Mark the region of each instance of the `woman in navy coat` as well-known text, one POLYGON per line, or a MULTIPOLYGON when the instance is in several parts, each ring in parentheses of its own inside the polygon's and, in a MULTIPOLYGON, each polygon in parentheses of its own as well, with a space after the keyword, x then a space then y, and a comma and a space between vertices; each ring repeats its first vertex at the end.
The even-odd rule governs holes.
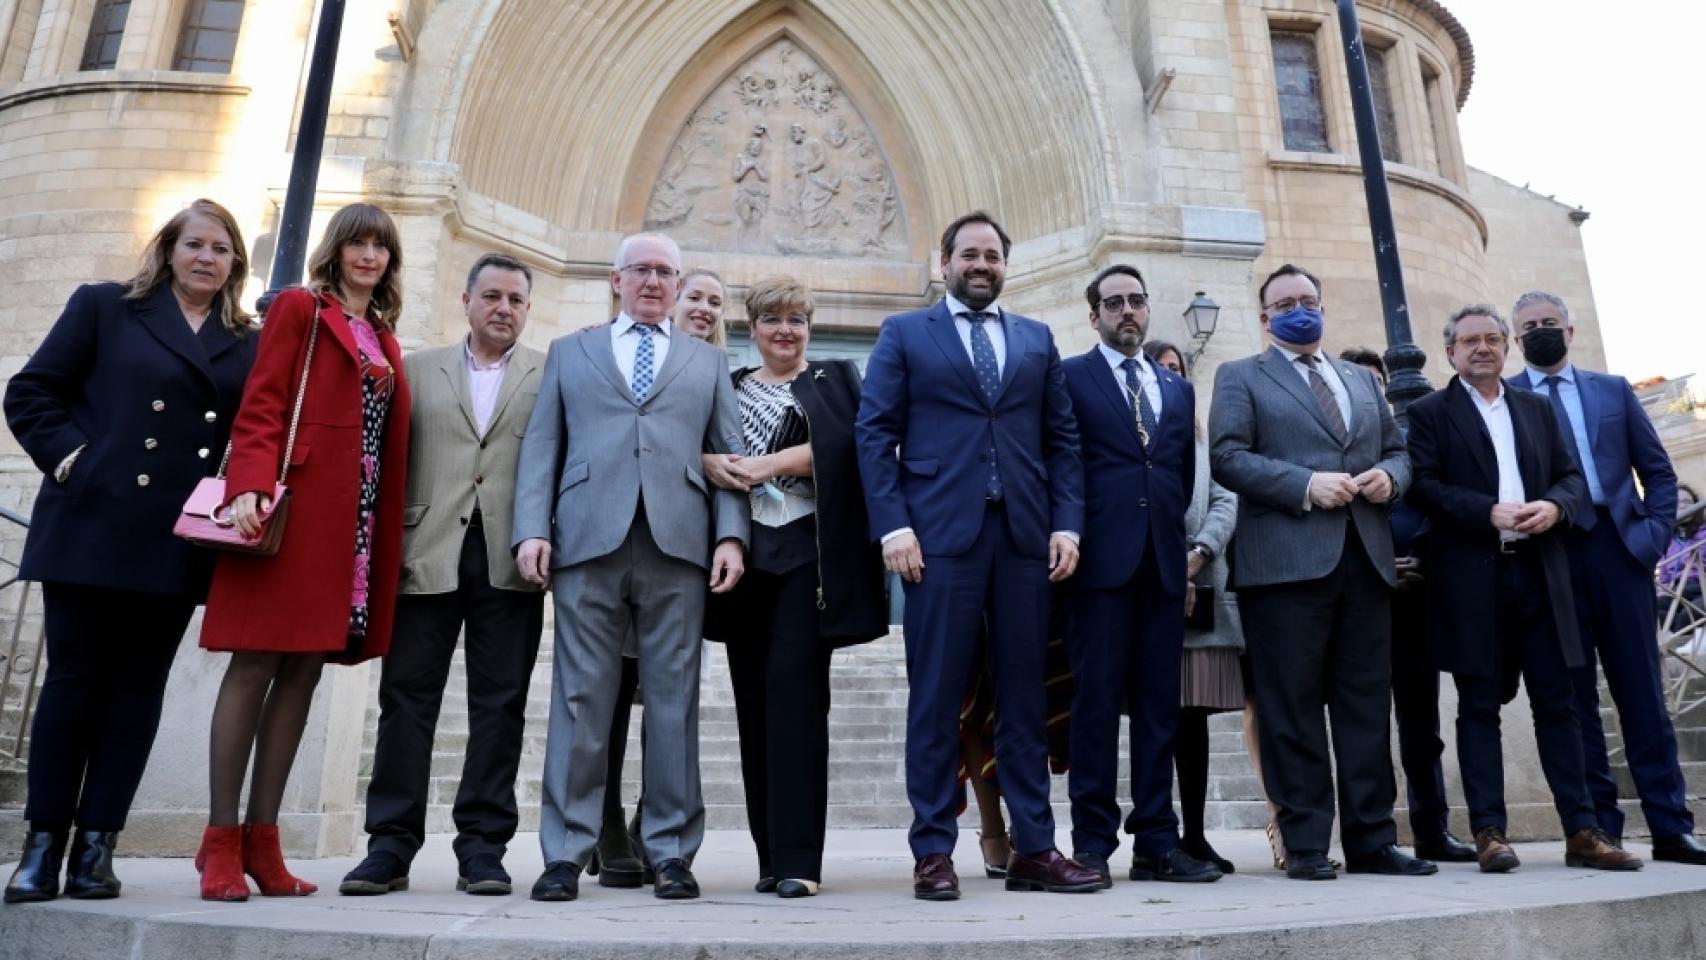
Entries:
POLYGON ((21 561, 20 578, 42 583, 48 669, 33 720, 25 818, 29 821, 21 861, 4 893, 8 904, 56 897, 68 839, 71 847, 65 893, 87 899, 115 897, 121 888, 110 861, 154 741, 170 666, 194 609, 206 596, 213 557, 172 534, 173 525, 193 487, 218 467, 258 340, 238 302, 249 268, 240 229, 228 211, 210 200, 198 200, 172 217, 149 242, 138 275, 128 282, 79 287, 41 345, 8 385, 3 401, 7 424, 43 475, 21 561))

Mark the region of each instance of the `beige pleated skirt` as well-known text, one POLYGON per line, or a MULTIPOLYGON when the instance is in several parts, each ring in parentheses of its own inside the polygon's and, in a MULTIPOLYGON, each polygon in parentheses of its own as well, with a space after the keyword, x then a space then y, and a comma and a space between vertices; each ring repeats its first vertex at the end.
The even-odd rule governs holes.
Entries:
POLYGON ((1181 706, 1227 711, 1240 710, 1245 706, 1245 684, 1238 650, 1225 647, 1184 649, 1181 664, 1181 706))

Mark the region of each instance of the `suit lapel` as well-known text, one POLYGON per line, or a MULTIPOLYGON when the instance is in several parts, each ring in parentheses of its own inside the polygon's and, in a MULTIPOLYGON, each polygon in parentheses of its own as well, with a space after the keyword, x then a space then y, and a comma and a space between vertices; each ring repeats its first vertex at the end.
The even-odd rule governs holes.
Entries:
POLYGON ((488 425, 488 430, 501 418, 508 404, 518 390, 521 384, 537 366, 529 359, 525 359, 518 345, 506 366, 499 392, 488 425))
POLYGON ((1496 454, 1492 446, 1492 441, 1473 399, 1468 394, 1455 376, 1445 388, 1448 392, 1446 408, 1453 427, 1460 434, 1477 465, 1486 484, 1485 491, 1497 495, 1499 488, 1496 454))
POLYGON ((1125 424, 1124 433, 1141 448, 1141 439, 1138 433, 1136 419, 1133 415, 1126 390, 1097 347, 1093 347, 1083 358, 1090 368, 1091 378, 1114 411, 1117 421, 1125 424))
POLYGON ((469 378, 466 371, 467 362, 464 353, 465 348, 460 347, 447 350, 439 367, 447 379, 449 386, 470 429, 477 438, 481 435, 472 406, 469 378))
MULTIPOLYGON (((926 329, 942 351, 947 362, 976 397, 988 402, 978 382, 966 349, 959 337, 954 319, 949 313, 945 301, 939 301, 927 316, 926 329)), ((1009 360, 1012 352, 1009 342, 1009 360)))
MULTIPOLYGON (((1304 407, 1330 439, 1337 440, 1325 415, 1311 390, 1305 385, 1302 377, 1293 369, 1291 360, 1276 347, 1271 347, 1257 358, 1258 366, 1278 385, 1304 407)), ((1350 429, 1347 423, 1347 442, 1350 435, 1350 429)))
MULTIPOLYGON (((178 305, 169 284, 162 284, 160 289, 137 306, 137 315, 144 328, 164 346, 200 373, 204 380, 211 386, 214 382, 206 351, 196 340, 196 333, 191 330, 178 305)), ((221 322, 215 311, 204 320, 204 324, 221 322)))
POLYGON ((1586 433, 1588 438, 1590 450, 1598 450, 1599 416, 1599 394, 1596 374, 1590 373, 1574 367, 1577 393, 1580 400, 1586 433))
POLYGON ((1010 312, 1002 310, 999 317, 1003 325, 1006 353, 1000 386, 997 392, 997 404, 1015 378, 1026 351, 1025 337, 1024 331, 1010 312))
POLYGON ((1348 446, 1359 427, 1359 415, 1363 408, 1365 402, 1372 402, 1381 399, 1368 393, 1365 389, 1366 384, 1357 374, 1358 368, 1351 363, 1333 358, 1324 358, 1327 363, 1334 366, 1346 391, 1350 413, 1346 423, 1346 445, 1348 446))
POLYGON ((613 324, 606 325, 579 337, 580 344, 589 361, 629 403, 639 406, 628 383, 623 378, 615 361, 613 343, 613 324))
POLYGON ((1537 442, 1542 432, 1529 419, 1525 410, 1519 409, 1519 405, 1509 404, 1507 396, 1507 407, 1510 413, 1516 449, 1518 454, 1519 470, 1527 499, 1532 500, 1539 499, 1550 485, 1543 481, 1540 451, 1537 442))
POLYGON ((692 338, 679 329, 672 327, 669 337, 669 348, 662 366, 649 391, 645 403, 650 404, 665 388, 685 367, 689 361, 692 345, 688 341, 692 338))

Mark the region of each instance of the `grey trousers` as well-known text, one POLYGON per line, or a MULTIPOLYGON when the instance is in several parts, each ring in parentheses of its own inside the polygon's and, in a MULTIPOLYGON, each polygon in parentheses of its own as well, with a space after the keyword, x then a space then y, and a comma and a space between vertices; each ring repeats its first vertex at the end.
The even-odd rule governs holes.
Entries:
POLYGON ((545 864, 566 860, 585 867, 595 847, 602 820, 609 734, 621 675, 624 639, 632 630, 638 639, 640 682, 645 692, 646 748, 644 752, 643 843, 652 863, 678 858, 691 862, 704 837, 704 813, 699 768, 697 723, 702 626, 708 574, 698 566, 666 556, 657 548, 641 511, 622 545, 614 553, 553 572, 555 635, 552 697, 543 775, 540 841, 545 864))

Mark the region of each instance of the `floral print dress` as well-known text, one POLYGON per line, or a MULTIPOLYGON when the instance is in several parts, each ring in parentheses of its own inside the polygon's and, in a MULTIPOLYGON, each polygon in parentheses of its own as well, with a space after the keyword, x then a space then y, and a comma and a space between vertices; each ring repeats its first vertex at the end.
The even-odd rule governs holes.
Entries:
POLYGON ((377 333, 368 321, 345 314, 354 334, 360 357, 362 405, 360 476, 357 506, 354 573, 352 589, 349 635, 352 640, 366 637, 370 616, 368 604, 370 567, 379 489, 380 451, 395 384, 395 371, 388 365, 377 333))

